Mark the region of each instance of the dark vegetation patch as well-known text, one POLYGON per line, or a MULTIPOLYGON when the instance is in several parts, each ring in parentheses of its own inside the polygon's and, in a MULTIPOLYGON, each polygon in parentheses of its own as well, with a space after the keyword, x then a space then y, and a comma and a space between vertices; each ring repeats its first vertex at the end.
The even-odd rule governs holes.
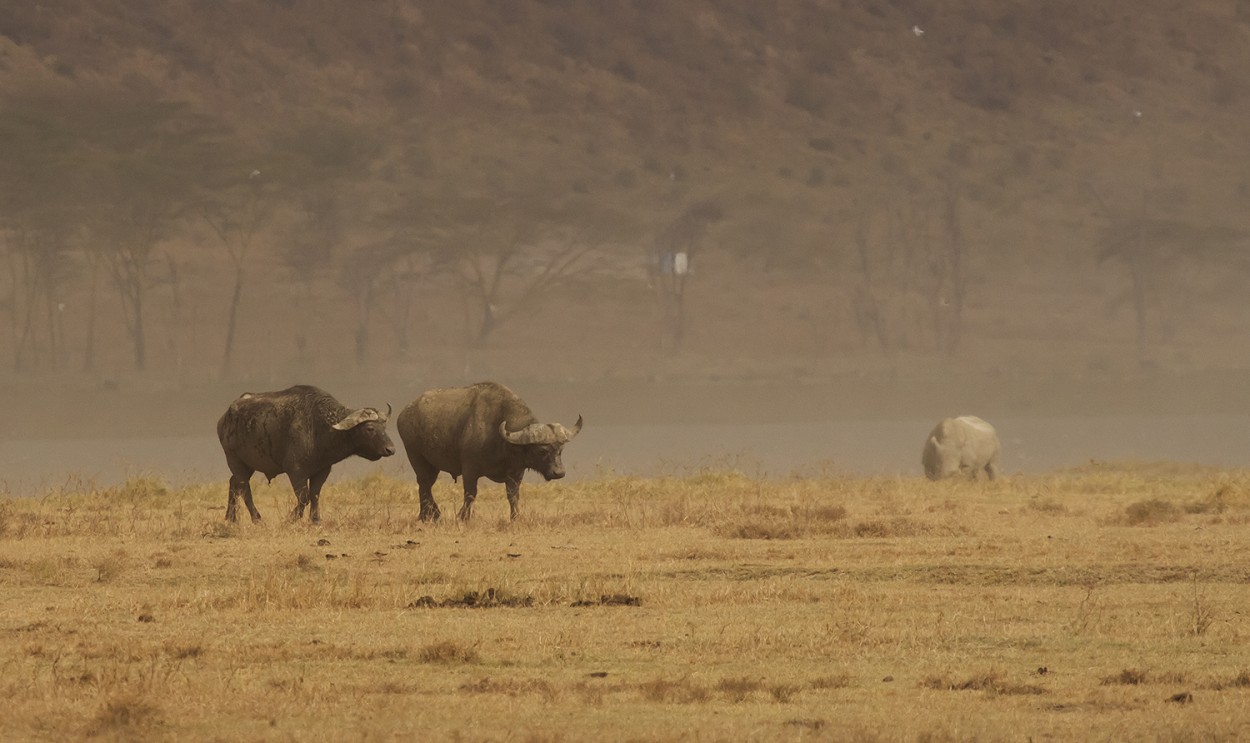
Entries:
POLYGON ((815 690, 838 689, 849 687, 852 681, 850 674, 844 672, 839 674, 819 677, 808 682, 808 687, 815 690))
POLYGON ((951 531, 950 527, 939 527, 935 525, 906 517, 896 517, 889 519, 882 519, 868 520, 857 523, 853 529, 853 536, 864 538, 915 537, 938 533, 958 533, 960 530, 951 531))
POLYGON ((713 531, 720 536, 745 539, 795 539, 823 536, 838 538, 890 538, 928 536, 955 536, 969 533, 967 526, 928 522, 903 516, 865 520, 852 523, 847 521, 848 513, 844 506, 830 506, 807 508, 784 508, 772 506, 753 506, 730 520, 722 522, 714 527, 713 531))
POLYGON ((110 735, 122 740, 146 737, 140 732, 160 724, 160 711, 155 705, 140 697, 134 696, 112 698, 105 702, 92 719, 88 729, 88 736, 110 735))
POLYGON ((452 664, 472 664, 480 662, 480 657, 475 647, 462 645, 451 641, 440 641, 423 647, 417 654, 417 658, 422 662, 429 663, 452 664))
POLYGON ((732 519, 717 525, 713 530, 720 536, 747 539, 792 539, 823 535, 846 536, 845 521, 849 512, 841 505, 805 507, 784 507, 769 505, 756 505, 745 508, 732 519))
POLYGON ((1220 483, 1205 497, 1187 503, 1183 508, 1186 513, 1193 514, 1223 514, 1230 510, 1250 508, 1250 492, 1239 480, 1235 481, 1220 483))
POLYGON ((526 608, 534 606, 534 600, 532 596, 524 596, 514 595, 501 589, 488 588, 483 591, 468 591, 460 596, 437 600, 427 595, 419 598, 409 604, 407 608, 526 608))
POLYGON ((558 689, 549 682, 543 679, 507 679, 501 680, 483 677, 476 681, 462 683, 460 687, 461 692, 473 694, 496 694, 514 697, 534 695, 542 697, 547 701, 553 701, 559 696, 558 689))
POLYGON ((688 678, 671 679, 663 678, 655 678, 639 684, 637 688, 647 702, 660 702, 682 704, 693 704, 697 702, 707 702, 711 697, 711 691, 704 685, 694 682, 688 678))
POLYGON ((784 722, 785 725, 801 728, 815 732, 821 730, 828 724, 826 720, 822 719, 802 718, 795 718, 784 722))
POLYGON ((1243 670, 1230 678, 1223 680, 1215 680, 1206 685, 1206 688, 1217 691, 1229 689, 1250 689, 1250 671, 1243 670))
POLYGON ((986 671, 958 681, 945 675, 928 677, 921 682, 920 687, 937 690, 960 691, 984 691, 993 695, 1038 695, 1047 693, 1046 688, 1033 684, 1015 684, 1006 679, 1003 673, 996 671, 986 671))
POLYGON ((742 702, 749 698, 756 692, 764 688, 764 684, 758 680, 745 677, 723 679, 716 684, 715 689, 731 702, 742 702))
POLYGON ((711 697, 711 692, 707 687, 685 678, 674 680, 662 678, 658 678, 639 684, 639 690, 646 701, 665 703, 679 703, 686 704, 707 702, 711 697))
POLYGON ((638 597, 622 593, 601 595, 597 600, 586 600, 586 599, 574 601, 571 606, 575 607, 598 606, 641 606, 641 599, 638 597))
POLYGON ((1104 677, 1100 680, 1103 685, 1140 685, 1148 682, 1148 674, 1145 670, 1131 669, 1125 669, 1118 673, 1104 677))
POLYGON ((1125 522, 1132 526, 1150 526, 1179 521, 1183 514, 1181 509, 1169 501, 1158 498, 1152 498, 1132 503, 1125 508, 1125 522))
POLYGON ((909 581, 949 585, 1083 586, 1094 584, 1109 585, 1130 583, 1147 584, 1165 584, 1185 582, 1214 583, 1250 583, 1250 566, 1228 565, 1148 565, 1125 563, 1121 564, 1093 564, 1082 566, 1025 567, 968 564, 884 566, 845 571, 849 575, 860 580, 883 581, 909 581))
POLYGON ((1062 503, 1050 498, 1031 498, 1027 505, 1028 510, 1051 515, 1057 515, 1067 513, 1067 508, 1062 503))

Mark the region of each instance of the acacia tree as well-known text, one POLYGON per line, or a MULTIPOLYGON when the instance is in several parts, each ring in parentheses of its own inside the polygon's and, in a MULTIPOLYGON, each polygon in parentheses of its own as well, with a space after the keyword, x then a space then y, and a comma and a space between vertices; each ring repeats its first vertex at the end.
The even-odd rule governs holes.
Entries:
POLYGON ((947 171, 938 194, 926 182, 898 173, 887 197, 875 203, 870 196, 860 200, 854 208, 855 261, 859 282, 854 294, 854 313, 865 345, 874 339, 884 352, 922 344, 945 353, 955 353, 962 339, 962 313, 966 297, 966 242, 962 221, 963 195, 958 173, 953 169, 947 171))
POLYGON ((13 366, 18 371, 44 366, 56 368, 64 365, 68 349, 62 319, 66 285, 74 273, 73 240, 81 214, 79 194, 75 187, 74 166, 76 140, 58 115, 57 101, 33 94, 6 97, 0 109, 0 160, 5 166, 0 171, 0 247, 7 272, 8 295, 4 304, 9 312, 14 351, 13 366))
POLYGON ((273 208, 272 189, 268 187, 261 171, 253 169, 246 174, 239 168, 238 173, 213 196, 200 204, 201 216, 215 234, 226 253, 233 271, 233 288, 227 314, 225 341, 221 367, 221 377, 226 377, 230 370, 239 310, 244 288, 248 258, 258 233, 271 217, 273 208))
POLYGON ((1227 251, 1245 237, 1242 231, 1219 225, 1196 225, 1167 215, 1183 199, 1183 193, 1175 188, 1156 188, 1143 191, 1139 211, 1119 211, 1109 206, 1096 189, 1090 188, 1096 202, 1107 222, 1098 232, 1096 261, 1101 265, 1118 265, 1125 271, 1128 282, 1126 297, 1133 311, 1135 349, 1140 363, 1148 363, 1151 340, 1158 335, 1163 296, 1175 296, 1184 289, 1179 279, 1179 268, 1227 251))
POLYGON ((307 306, 306 299, 313 296, 313 284, 331 268, 334 248, 343 241, 342 210, 340 199, 331 188, 309 190, 302 195, 297 223, 287 231, 287 238, 279 254, 282 263, 300 285, 294 302, 297 313, 297 331, 294 338, 301 365, 307 362, 308 335, 316 320, 314 308, 307 306))
POLYGON ((135 368, 145 370, 148 364, 148 342, 147 319, 149 293, 156 284, 157 246, 170 235, 192 201, 211 160, 206 154, 222 136, 222 128, 206 117, 191 115, 182 104, 165 101, 151 101, 117 95, 95 100, 92 104, 101 121, 91 133, 99 153, 91 163, 92 184, 97 188, 96 247, 105 270, 122 303, 124 325, 132 345, 135 368))
POLYGON ((424 276, 445 266, 454 267, 466 305, 466 334, 468 345, 484 346, 499 328, 523 315, 535 311, 561 288, 594 270, 594 252, 631 229, 628 217, 583 198, 561 202, 531 195, 496 198, 425 199, 409 213, 410 227, 401 234, 426 268, 424 276))
MULTIPOLYGON (((268 170, 273 173, 275 185, 273 197, 298 205, 297 218, 279 252, 281 262, 302 286, 295 300, 298 328, 294 340, 302 364, 307 360, 308 338, 317 319, 317 302, 306 301, 314 298, 314 284, 336 266, 335 255, 341 248, 350 229, 349 215, 357 211, 351 200, 356 182, 367 174, 369 166, 381 152, 380 139, 369 127, 333 119, 316 119, 293 127, 272 143, 272 164, 268 170)), ((360 286, 362 266, 356 266, 350 258, 342 263, 344 271, 338 278, 339 287, 360 286)), ((360 300, 352 288, 354 303, 360 300)))

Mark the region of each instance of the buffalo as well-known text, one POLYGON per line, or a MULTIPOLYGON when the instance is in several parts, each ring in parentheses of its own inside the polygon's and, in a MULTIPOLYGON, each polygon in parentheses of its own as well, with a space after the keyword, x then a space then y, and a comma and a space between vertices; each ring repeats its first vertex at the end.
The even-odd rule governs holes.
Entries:
POLYGON ((252 474, 258 470, 271 480, 280 473, 286 473, 297 498, 297 504, 291 515, 292 520, 301 520, 306 506, 310 506, 310 521, 320 522, 319 495, 333 465, 352 455, 375 461, 395 454, 395 448, 385 429, 391 410, 389 404, 385 414, 373 408, 349 409, 323 390, 313 386, 299 385, 281 391, 244 394, 232 402, 217 424, 217 432, 231 472, 226 519, 237 522, 237 503, 241 494, 253 521, 259 521, 261 516, 254 504, 250 484, 252 474))
POLYGON ((962 416, 954 418, 947 418, 938 423, 927 438, 922 455, 922 463, 925 474, 932 481, 963 473, 974 479, 983 470, 991 481, 997 478, 1001 448, 999 438, 993 426, 977 416, 962 416))
POLYGON ((464 503, 458 515, 462 521, 471 518, 479 477, 505 484, 512 520, 518 517, 519 487, 526 469, 538 471, 548 482, 565 476, 561 455, 563 446, 580 432, 583 422, 580 415, 571 430, 558 423, 540 424, 524 401, 508 388, 494 382, 483 382, 466 387, 433 389, 424 393, 401 411, 397 418, 397 428, 418 483, 421 520, 438 520, 441 514, 431 492, 440 472, 448 472, 454 479, 463 476, 464 503))

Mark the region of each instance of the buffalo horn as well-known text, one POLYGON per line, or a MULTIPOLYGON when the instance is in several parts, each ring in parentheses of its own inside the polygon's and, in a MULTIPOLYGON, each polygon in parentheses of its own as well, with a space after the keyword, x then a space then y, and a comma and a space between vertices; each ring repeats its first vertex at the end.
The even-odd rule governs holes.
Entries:
POLYGON ((337 423, 333 424, 332 428, 342 431, 349 430, 360 424, 368 421, 377 420, 385 421, 377 410, 369 408, 361 408, 363 409, 353 410, 337 423))
POLYGON ((566 443, 576 437, 582 428, 583 422, 582 416, 579 417, 571 430, 565 427, 561 424, 552 424, 552 428, 557 438, 560 443, 566 443))
POLYGON ((535 423, 515 432, 507 432, 506 421, 500 423, 500 432, 507 442, 516 445, 547 444, 556 443, 556 436, 549 426, 541 423, 535 423))

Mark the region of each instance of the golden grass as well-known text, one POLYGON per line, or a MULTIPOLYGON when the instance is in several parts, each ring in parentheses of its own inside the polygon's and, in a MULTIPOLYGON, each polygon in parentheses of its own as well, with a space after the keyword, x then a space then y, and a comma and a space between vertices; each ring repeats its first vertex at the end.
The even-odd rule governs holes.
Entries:
MULTIPOLYGON (((526 485, 523 520, 510 523, 503 494, 490 487, 479 500, 473 523, 420 524, 412 484, 374 477, 326 486, 322 526, 280 521, 292 498, 284 480, 256 487, 263 523, 224 525, 225 483, 173 489, 150 477, 115 488, 59 492, 0 504, 0 690, 6 698, 5 739, 202 740, 486 739, 491 740, 674 739, 981 740, 1036 739, 1233 739, 1250 734, 1243 711, 1250 699, 1246 590, 1250 579, 1250 477, 1246 473, 1151 465, 1098 465, 1050 475, 976 483, 831 476, 770 482, 723 471, 682 478, 606 478, 580 483, 526 485)), ((452 484, 435 494, 445 505, 457 502, 452 484)))

